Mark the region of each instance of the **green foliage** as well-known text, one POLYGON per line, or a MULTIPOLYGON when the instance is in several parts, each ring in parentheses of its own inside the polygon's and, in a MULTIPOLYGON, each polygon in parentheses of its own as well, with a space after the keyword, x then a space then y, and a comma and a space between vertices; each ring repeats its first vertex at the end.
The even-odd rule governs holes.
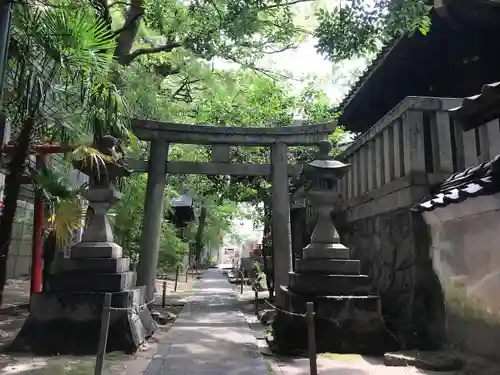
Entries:
MULTIPOLYGON (((109 133, 125 138, 129 137, 128 118, 133 117, 191 123, 204 123, 217 125, 266 127, 289 125, 298 117, 307 124, 333 120, 336 116, 327 110, 332 106, 325 94, 311 81, 301 93, 294 93, 292 85, 282 76, 257 67, 256 62, 264 55, 291 47, 308 33, 297 25, 293 4, 274 0, 220 0, 181 2, 169 0, 138 0, 130 3, 77 0, 53 0, 54 7, 16 5, 5 107, 13 124, 21 124, 26 118, 35 117, 37 123, 30 142, 81 142, 109 133), (234 69, 214 69, 213 62, 218 59, 240 64, 234 69)), ((165 217, 170 209, 170 199, 178 194, 189 193, 195 197, 195 215, 198 219, 202 207, 208 212, 202 233, 203 246, 219 247, 223 235, 230 234, 232 220, 243 215, 236 202, 260 202, 269 196, 269 183, 263 178, 235 178, 196 176, 169 176, 166 194, 165 217)), ((119 188, 124 194, 122 201, 114 208, 112 215, 117 239, 133 261, 137 261, 140 248, 140 239, 146 183, 146 175, 134 175, 122 181, 119 188)), ((187 227, 183 236, 165 219, 162 224, 160 267, 166 270, 176 265, 188 251, 190 243, 194 242, 199 224, 196 220, 187 227)), ((208 161, 210 148, 205 146, 171 145, 170 160, 208 161)), ((266 149, 233 147, 230 159, 235 162, 268 163, 270 158, 266 149)), ((128 149, 131 157, 147 158, 147 145, 131 137, 128 149)), ((298 148, 291 151, 291 162, 309 159, 313 151, 307 148, 298 148)), ((342 129, 338 129, 331 137, 336 141, 342 137, 342 129)), ((21 127, 15 127, 14 134, 20 133, 21 127)))
POLYGON ((290 7, 284 5, 277 2, 264 0, 256 1, 220 0, 207 1, 179 2, 168 0, 146 0, 143 4, 145 10, 144 15, 144 24, 148 27, 150 35, 154 33, 168 39, 172 45, 183 48, 208 60, 216 56, 222 56, 231 60, 249 57, 254 53, 263 54, 262 47, 272 43, 290 43, 295 35, 296 31, 294 26, 290 7))
POLYGON ((122 108, 121 99, 107 79, 111 69, 115 42, 106 26, 95 18, 94 14, 88 10, 63 7, 43 9, 22 4, 14 6, 13 27, 9 53, 9 63, 6 79, 6 93, 3 104, 13 128, 14 137, 20 130, 20 126, 28 119, 34 119, 36 124, 32 135, 40 139, 66 141, 88 138, 88 134, 102 133, 108 131, 119 134, 125 133, 125 124, 120 116, 122 108))
MULTIPOLYGON (((13 224, 21 185, 20 177, 26 170, 26 162, 32 143, 57 140, 66 144, 82 138, 88 139, 107 132, 126 134, 126 122, 121 122, 119 99, 113 86, 108 79, 113 63, 113 52, 115 42, 110 29, 86 7, 44 6, 29 1, 13 4, 12 28, 2 101, 2 110, 12 128, 12 137, 15 147, 9 161, 8 172, 5 180, 4 199, 5 207, 0 225, 0 251, 3 255, 8 253, 13 224)), ((66 238, 70 228, 78 222, 81 211, 78 201, 55 198, 55 206, 59 212, 58 218, 66 217, 52 224, 58 234, 66 238)), ((3 265, 0 274, 6 275, 3 265)))
POLYGON ((288 125, 293 119, 297 99, 287 93, 291 89, 286 83, 277 81, 264 76, 256 75, 253 71, 241 71, 219 72, 226 84, 210 90, 210 95, 204 95, 201 101, 197 103, 195 111, 197 120, 203 123, 221 124, 231 126, 246 126, 263 127, 288 125))
POLYGON ((426 0, 377 0, 373 2, 367 2, 363 0, 346 1, 331 11, 320 9, 317 15, 319 23, 314 33, 318 39, 317 50, 333 61, 348 59, 356 55, 365 55, 378 49, 381 42, 416 31, 426 35, 430 28, 431 23, 429 14, 432 8, 426 0))
POLYGON ((120 182, 119 189, 124 193, 120 202, 112 208, 111 214, 114 225, 114 230, 116 238, 123 248, 127 256, 131 258, 132 262, 137 262, 140 248, 140 238, 142 222, 142 218, 144 213, 144 203, 147 179, 147 175, 139 174, 130 177, 120 182))
POLYGON ((189 247, 187 242, 185 242, 178 236, 176 228, 168 221, 164 220, 162 224, 162 236, 160 240, 160 249, 158 263, 158 270, 165 273, 175 271, 176 266, 181 264, 183 258, 189 251, 189 247))

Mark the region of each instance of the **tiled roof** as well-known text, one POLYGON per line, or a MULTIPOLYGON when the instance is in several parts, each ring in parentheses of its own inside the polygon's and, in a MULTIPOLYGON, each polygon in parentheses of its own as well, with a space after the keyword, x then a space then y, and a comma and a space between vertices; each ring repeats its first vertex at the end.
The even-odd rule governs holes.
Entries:
POLYGON ((398 37, 391 40, 384 45, 378 53, 376 57, 372 60, 363 73, 357 80, 353 87, 350 90, 339 105, 338 107, 332 108, 332 112, 343 111, 345 107, 349 105, 350 102, 370 76, 382 63, 385 59, 396 46, 403 37, 398 37))
POLYGON ((494 194, 500 191, 500 154, 491 161, 482 163, 477 166, 469 168, 462 172, 454 174, 445 180, 433 190, 431 197, 428 197, 411 209, 420 212, 426 212, 455 203, 459 203, 469 198, 486 195, 494 194))
POLYGON ((464 131, 472 129, 500 117, 500 82, 495 82, 483 86, 480 94, 465 98, 463 101, 461 106, 450 110, 452 117, 462 126, 464 131))

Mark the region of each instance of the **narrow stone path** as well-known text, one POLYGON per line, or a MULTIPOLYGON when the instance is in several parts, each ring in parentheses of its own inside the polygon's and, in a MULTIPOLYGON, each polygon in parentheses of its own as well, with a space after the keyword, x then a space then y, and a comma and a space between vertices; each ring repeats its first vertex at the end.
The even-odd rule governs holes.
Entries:
POLYGON ((168 335, 173 339, 168 343, 159 343, 158 350, 143 375, 268 375, 270 372, 257 347, 256 340, 238 306, 238 301, 231 286, 218 269, 211 269, 204 272, 201 278, 193 290, 193 294, 189 299, 181 313, 170 330, 168 335))

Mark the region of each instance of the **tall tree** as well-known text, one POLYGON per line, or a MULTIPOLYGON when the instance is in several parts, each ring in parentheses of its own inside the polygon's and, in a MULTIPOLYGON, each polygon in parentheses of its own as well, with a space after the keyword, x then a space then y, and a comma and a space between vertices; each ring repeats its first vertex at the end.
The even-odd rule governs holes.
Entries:
POLYGON ((58 135, 59 139, 69 140, 77 138, 92 131, 97 126, 108 126, 120 131, 122 127, 116 116, 117 104, 111 88, 107 84, 106 79, 113 56, 109 51, 114 45, 107 29, 95 19, 93 13, 83 10, 34 6, 26 3, 19 3, 14 8, 12 34, 9 53, 9 67, 6 78, 7 88, 3 102, 8 121, 12 124, 15 147, 9 162, 4 191, 4 208, 0 225, 0 305, 6 273, 7 256, 22 178, 25 172, 26 162, 30 147, 35 139, 41 139, 42 134, 58 135), (105 115, 106 121, 98 121, 105 115))

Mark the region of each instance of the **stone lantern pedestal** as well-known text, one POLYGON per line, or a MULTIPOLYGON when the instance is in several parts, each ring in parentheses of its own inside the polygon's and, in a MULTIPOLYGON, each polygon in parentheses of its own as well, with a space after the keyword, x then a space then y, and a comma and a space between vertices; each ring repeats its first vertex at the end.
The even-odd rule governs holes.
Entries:
POLYGON ((110 324, 107 349, 128 352, 134 352, 153 332, 156 327, 145 301, 145 286, 136 286, 136 273, 129 270, 130 260, 123 256, 122 248, 114 242, 114 238, 107 214, 111 205, 120 199, 121 194, 116 191, 114 182, 117 177, 124 176, 127 172, 123 166, 106 162, 106 166, 100 165, 98 174, 94 169, 82 165, 76 166, 91 177, 90 188, 83 194, 89 202, 86 225, 81 242, 72 247, 69 258, 60 259, 47 284, 46 290, 32 295, 30 303, 30 314, 20 333, 12 345, 10 350, 27 350, 42 354, 96 354, 99 338, 100 322, 105 293, 112 293, 111 307, 120 309, 111 311, 110 324))
MULTIPOLYGON (((340 243, 339 236, 333 224, 331 214, 340 208, 341 196, 337 189, 337 181, 345 172, 349 166, 334 160, 329 154, 332 146, 326 141, 320 145, 320 150, 313 162, 305 166, 302 177, 304 183, 303 190, 318 216, 318 220, 312 235, 310 244, 304 248, 302 259, 295 260, 295 271, 289 273, 289 287, 280 286, 284 296, 284 310, 303 315, 306 311, 306 302, 313 302, 315 310, 317 352, 380 354, 399 348, 394 336, 388 331, 381 317, 381 304, 379 296, 371 294, 368 276, 360 274, 360 261, 350 258, 349 249, 340 243)), ((269 343, 273 350, 285 354, 307 349, 307 325, 304 318, 278 312, 273 323, 273 332, 269 343)))

